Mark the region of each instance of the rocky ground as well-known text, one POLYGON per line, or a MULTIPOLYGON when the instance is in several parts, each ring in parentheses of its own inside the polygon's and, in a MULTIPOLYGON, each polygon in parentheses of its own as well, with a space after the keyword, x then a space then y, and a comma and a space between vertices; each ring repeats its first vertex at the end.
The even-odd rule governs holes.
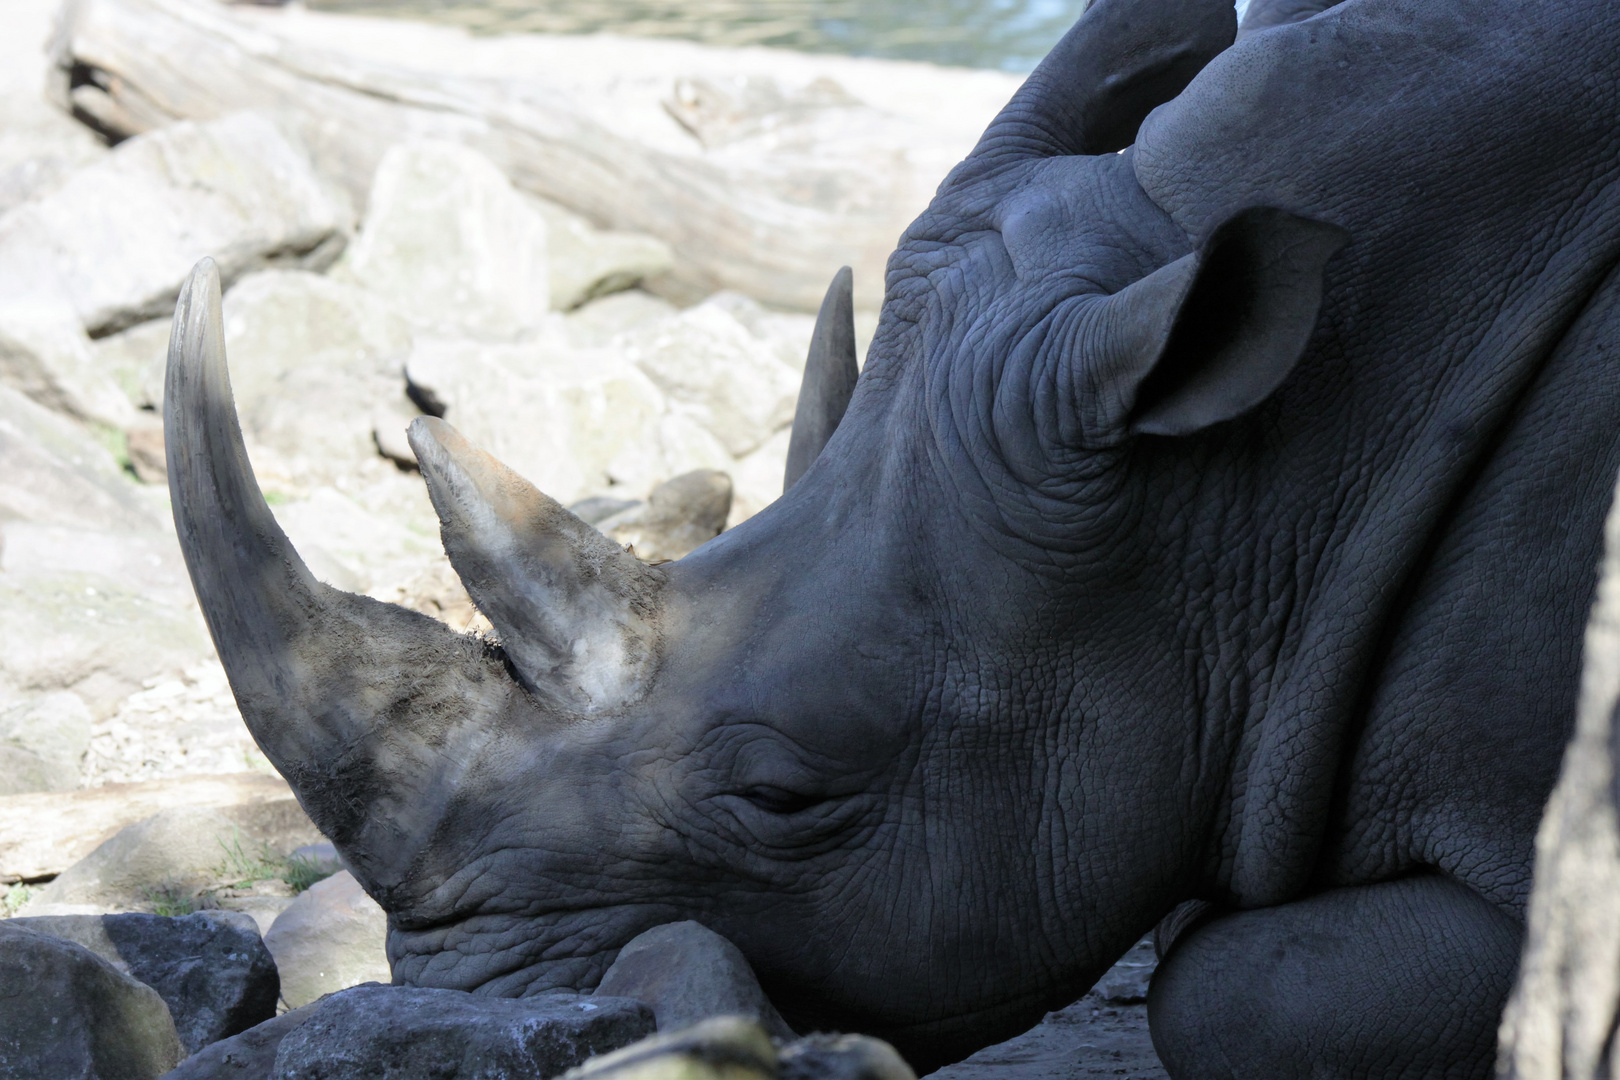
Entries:
MULTIPOLYGON (((614 228, 515 183, 512 171, 474 146, 408 131, 358 166, 277 109, 225 109, 195 120, 129 115, 125 84, 86 82, 48 97, 52 63, 45 50, 55 3, 0 0, 0 929, 0 962, 16 985, 45 986, 30 1008, 91 1025, 132 1054, 118 1075, 149 1075, 279 1012, 290 1018, 254 1037, 271 1050, 287 1031, 362 1031, 379 1010, 404 1010, 418 1027, 462 1004, 350 995, 305 1025, 322 996, 388 977, 382 912, 348 873, 248 737, 194 601, 169 518, 161 415, 169 310, 195 259, 214 256, 226 281, 225 334, 237 407, 264 496, 314 573, 334 586, 414 608, 466 631, 486 627, 446 561, 404 429, 418 415, 441 416, 645 560, 674 559, 777 497, 812 316, 735 290, 693 291, 722 271, 693 269, 691 239, 614 228), (138 133, 110 147, 103 135, 125 122, 138 133)), ((714 83, 677 82, 675 105, 636 113, 635 125, 672 124, 646 145, 696 138, 685 157, 712 152, 716 178, 751 176, 741 145, 809 147, 804 132, 835 115, 891 133, 898 128, 842 90, 776 92, 752 55, 742 98, 714 97, 714 83)), ((949 1077, 1159 1076, 1138 1001, 1149 962, 1135 953, 1094 993, 1026 1034, 944 1071, 949 1077)), ((811 1078, 821 1062, 859 1058, 873 1080, 905 1080, 872 1047, 807 1044, 766 1052, 761 1076, 811 1078)), ((937 180, 917 163, 946 164, 963 150, 931 128, 898 179, 871 178, 871 162, 842 163, 863 181, 923 193, 937 180)), ((650 1021, 632 1008, 608 1042, 568 1044, 602 1050, 640 1036, 650 1021)), ((0 1041, 33 1038, 27 1010, 6 1007, 0 1041)), ((989 101, 1006 90, 965 73, 957 82, 989 101)), ((759 295, 797 296, 786 276, 759 295)), ((875 69, 839 69, 859 89, 875 69)), ((863 343, 874 316, 857 313, 863 343)))

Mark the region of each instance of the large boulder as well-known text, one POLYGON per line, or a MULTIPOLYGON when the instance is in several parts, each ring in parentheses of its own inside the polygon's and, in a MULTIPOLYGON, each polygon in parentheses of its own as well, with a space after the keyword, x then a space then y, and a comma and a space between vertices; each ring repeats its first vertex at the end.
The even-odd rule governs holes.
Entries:
POLYGON ((254 857, 260 845, 234 821, 215 810, 183 806, 165 810, 120 831, 43 887, 24 908, 22 914, 43 914, 66 906, 114 911, 171 909, 191 902, 204 890, 227 882, 233 875, 233 863, 254 857))
POLYGON ((293 1009, 330 993, 367 982, 388 982, 392 977, 386 953, 387 916, 350 873, 344 870, 312 885, 278 916, 264 938, 280 972, 282 998, 293 1009))
POLYGON ((13 919, 9 924, 77 943, 157 992, 166 1004, 186 1053, 190 1054, 274 1017, 280 987, 275 965, 252 920, 244 914, 209 910, 181 917, 128 913, 99 916, 73 915, 13 919))
POLYGON ((1620 660, 1620 502, 1615 501, 1605 524, 1605 553, 1585 641, 1585 653, 1575 732, 1537 835, 1534 881, 1528 912, 1528 933, 1518 980, 1501 1022, 1497 1073, 1506 1080, 1595 1080, 1612 1076, 1612 1063, 1620 1060, 1620 840, 1620 660))
POLYGON ((646 1007, 632 1000, 557 994, 515 999, 483 996, 452 990, 376 986, 351 989, 323 1001, 308 1018, 281 1039, 271 1074, 272 1080, 411 1080, 426 1076, 451 1080, 504 1080, 508 1077, 551 1078, 589 1058, 632 1043, 653 1031, 653 1020, 646 1007))
POLYGON ((500 170, 479 153, 450 142, 406 142, 389 150, 379 164, 359 237, 335 272, 363 284, 384 297, 412 323, 436 332, 508 340, 536 327, 550 307, 547 225, 541 214, 515 191, 500 170))
POLYGON ((213 256, 227 282, 248 271, 270 265, 325 266, 341 251, 353 215, 348 199, 316 177, 303 150, 263 114, 239 113, 206 123, 181 123, 123 142, 106 159, 76 172, 55 192, 0 216, 0 290, 19 295, 58 290, 72 305, 85 329, 94 336, 171 312, 182 280, 200 257, 213 256))
POLYGON ((82 699, 70 692, 60 691, 39 696, 0 710, 0 795, 71 790, 80 786, 84 757, 90 747, 91 716, 82 699))
POLYGON ((73 307, 63 297, 49 293, 0 296, 0 381, 47 407, 82 420, 121 430, 134 422, 134 406, 120 385, 101 365, 73 307))
POLYGON ((746 958, 733 943, 696 922, 686 921, 656 927, 639 935, 624 946, 598 985, 597 994, 636 999, 652 1008, 660 1032, 678 1031, 715 1016, 742 1016, 759 1022, 772 1037, 792 1039, 793 1034, 762 990, 746 958))
POLYGON ((68 792, 0 796, 0 884, 58 876, 126 828, 171 807, 212 808, 235 823, 243 832, 278 851, 288 851, 321 839, 279 776, 240 772, 233 775, 184 777, 140 783, 114 784, 68 792))
MULTIPOLYGON (((413 392, 434 404, 443 417, 482 449, 488 451, 551 496, 565 503, 604 489, 616 481, 646 491, 651 482, 668 477, 663 425, 668 407, 664 397, 645 374, 612 349, 576 349, 558 338, 518 345, 484 345, 463 341, 421 341, 406 366, 413 392)), ((700 460, 687 468, 714 464, 700 460)), ((701 432, 688 441, 702 441, 701 432)))
POLYGON ((0 1075, 8 1079, 61 1078, 75 1080, 151 1080, 174 1066, 184 1054, 168 1009, 159 994, 80 945, 0 921, 0 1075))
POLYGON ((112 453, 82 426, 50 410, 9 386, 0 385, 0 523, 21 520, 73 526, 94 530, 150 532, 162 527, 157 509, 145 502, 112 453))
POLYGON ((530 196, 531 203, 546 220, 550 299, 553 310, 572 311, 596 299, 628 289, 675 268, 673 254, 665 243, 645 234, 597 230, 577 215, 548 200, 530 196))
POLYGON ((652 379, 678 408, 687 412, 718 439, 731 455, 740 457, 758 448, 774 433, 792 423, 803 363, 802 352, 794 363, 777 338, 753 331, 738 315, 736 308, 724 295, 681 312, 665 320, 629 330, 618 339, 627 357, 652 379))

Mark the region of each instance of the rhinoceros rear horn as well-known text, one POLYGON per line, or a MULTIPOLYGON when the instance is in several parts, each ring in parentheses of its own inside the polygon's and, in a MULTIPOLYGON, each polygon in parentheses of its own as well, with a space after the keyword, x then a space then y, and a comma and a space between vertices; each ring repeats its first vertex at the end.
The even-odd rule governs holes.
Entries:
POLYGON ((490 455, 476 448, 442 419, 417 418, 408 433, 439 518, 445 550, 473 600, 494 625, 511 666, 531 692, 554 707, 585 714, 605 712, 635 698, 646 686, 656 664, 658 600, 664 577, 548 497, 490 455))
POLYGON ((482 643, 414 612, 328 587, 313 577, 273 517, 253 475, 235 413, 225 358, 219 275, 211 259, 196 266, 179 297, 169 347, 164 412, 168 473, 176 528, 195 591, 244 720, 260 748, 290 783, 315 824, 339 845, 367 885, 386 888, 441 810, 448 775, 461 765, 465 740, 482 738, 482 725, 517 689, 482 643))
POLYGON ((819 455, 837 427, 849 405, 858 377, 858 368, 853 318, 852 271, 847 265, 836 273, 820 308, 811 341, 794 418, 784 478, 784 491, 792 487, 819 455))
POLYGON ((1178 95, 1209 61, 1232 44, 1236 33, 1236 13, 1230 0, 1096 0, 1044 59, 986 131, 970 160, 1112 153, 1132 143, 1143 119, 1152 109, 1178 95))

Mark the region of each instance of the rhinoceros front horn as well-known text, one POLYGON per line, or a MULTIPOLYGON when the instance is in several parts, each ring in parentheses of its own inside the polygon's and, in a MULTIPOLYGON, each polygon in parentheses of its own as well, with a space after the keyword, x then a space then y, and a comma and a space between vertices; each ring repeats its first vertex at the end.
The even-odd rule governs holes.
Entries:
POLYGON ((408 434, 440 520, 445 550, 473 600, 493 624, 514 670, 531 692, 555 708, 586 714, 605 712, 637 697, 651 678, 658 654, 658 599, 665 575, 615 544, 490 455, 476 448, 444 421, 425 417, 414 420, 408 434))
POLYGON ((193 270, 177 304, 168 356, 164 416, 169 483, 177 532, 197 596, 243 717, 257 744, 291 784, 309 816, 343 851, 363 882, 380 898, 397 880, 440 816, 475 748, 521 693, 487 645, 415 612, 330 588, 313 577, 270 512, 250 467, 232 399, 224 349, 219 275, 210 259, 193 270))

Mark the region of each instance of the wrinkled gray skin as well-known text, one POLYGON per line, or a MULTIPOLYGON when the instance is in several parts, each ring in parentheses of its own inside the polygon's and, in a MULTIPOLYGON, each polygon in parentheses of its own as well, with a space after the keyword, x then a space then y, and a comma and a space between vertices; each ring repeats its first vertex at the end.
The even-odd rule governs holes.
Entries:
POLYGON ((456 568, 501 635, 496 648, 412 613, 316 584, 271 519, 248 470, 230 405, 212 272, 195 275, 177 311, 167 394, 169 467, 178 525, 203 608, 253 735, 388 914, 395 981, 510 996, 595 985, 621 945, 653 925, 692 918, 737 943, 793 1028, 863 1030, 892 1041, 921 1071, 1015 1032, 1084 991, 1136 938, 1185 900, 1213 904, 1173 945, 1150 998, 1156 1044, 1174 1076, 1482 1076, 1518 950, 1535 822, 1567 734, 1620 413, 1620 7, 1605 0, 1356 0, 1239 43, 1227 0, 1100 0, 1043 64, 903 238, 889 265, 885 309, 848 412, 807 473, 771 508, 677 563, 646 569, 435 420, 412 433, 456 568))

